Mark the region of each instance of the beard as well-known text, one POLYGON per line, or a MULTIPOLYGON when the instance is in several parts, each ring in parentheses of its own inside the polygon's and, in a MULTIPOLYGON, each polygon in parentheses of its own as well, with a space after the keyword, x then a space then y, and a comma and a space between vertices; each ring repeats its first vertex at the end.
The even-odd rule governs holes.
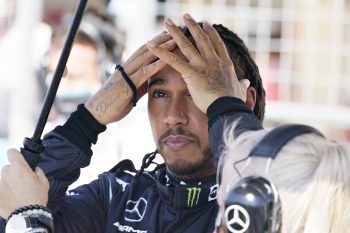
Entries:
POLYGON ((158 150, 164 159, 166 163, 168 170, 175 175, 189 175, 193 173, 197 172, 211 164, 214 157, 213 153, 209 146, 205 147, 201 153, 202 155, 200 160, 194 161, 189 161, 186 157, 181 158, 177 158, 176 161, 172 162, 171 164, 167 163, 165 156, 163 154, 163 140, 167 137, 171 135, 183 135, 192 138, 194 143, 200 148, 201 144, 200 138, 196 135, 190 132, 185 130, 180 126, 174 129, 169 129, 159 137, 158 142, 158 150))
POLYGON ((167 167, 170 172, 175 175, 181 175, 181 176, 185 175, 189 175, 199 171, 208 166, 208 164, 212 162, 213 157, 213 153, 210 148, 209 145, 208 147, 204 149, 202 153, 203 157, 199 160, 194 162, 189 162, 188 160, 184 159, 179 159, 175 161, 175 162, 171 164, 167 164, 167 167))

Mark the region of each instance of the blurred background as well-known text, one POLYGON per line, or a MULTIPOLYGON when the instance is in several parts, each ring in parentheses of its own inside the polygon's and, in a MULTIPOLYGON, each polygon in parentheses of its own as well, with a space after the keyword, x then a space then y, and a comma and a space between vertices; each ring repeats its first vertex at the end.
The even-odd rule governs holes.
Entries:
MULTIPOLYGON (((68 65, 67 83, 61 85, 55 105, 56 110, 51 113, 46 132, 64 120, 71 108, 65 103, 70 101, 74 103, 93 93, 103 81, 115 64, 126 58, 136 49, 163 29, 163 17, 171 17, 177 24, 182 24, 181 17, 184 12, 191 13, 197 20, 207 20, 212 23, 221 23, 235 32, 243 39, 258 64, 267 95, 265 127, 270 127, 289 122, 309 124, 318 128, 328 137, 337 140, 350 140, 350 1, 342 0, 109 0, 89 0, 88 5, 90 16, 85 18, 89 24, 99 17, 97 25, 98 32, 94 32, 88 25, 83 33, 88 35, 87 40, 76 41, 82 46, 74 45, 68 65), (92 80, 88 87, 87 81, 74 80, 74 75, 92 80), (112 43, 103 46, 99 38, 106 42, 104 36, 112 43), (94 72, 96 77, 87 77, 94 72), (87 57, 94 60, 85 61, 87 57), (106 26, 106 22, 113 23, 106 26)), ((31 137, 39 114, 50 75, 54 69, 62 46, 59 39, 52 39, 57 27, 68 28, 70 15, 75 9, 77 1, 65 0, 0 0, 0 110, 0 166, 6 162, 5 152, 10 147, 20 148, 24 137, 31 137)), ((121 122, 108 126, 107 132, 100 136, 99 143, 94 148, 95 155, 89 168, 84 169, 80 182, 94 178, 97 174, 110 168, 121 159, 129 158, 135 161, 136 167, 140 166, 143 155, 155 149, 147 119, 146 98, 143 98, 134 110, 121 122)))

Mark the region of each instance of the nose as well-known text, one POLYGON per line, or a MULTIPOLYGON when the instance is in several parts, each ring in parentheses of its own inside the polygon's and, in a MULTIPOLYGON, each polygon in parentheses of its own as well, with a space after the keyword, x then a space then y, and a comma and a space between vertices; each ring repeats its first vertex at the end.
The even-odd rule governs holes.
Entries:
POLYGON ((183 125, 187 125, 188 123, 188 110, 186 102, 186 100, 175 99, 171 101, 167 104, 166 111, 165 110, 164 115, 163 122, 168 125, 170 126, 183 125))

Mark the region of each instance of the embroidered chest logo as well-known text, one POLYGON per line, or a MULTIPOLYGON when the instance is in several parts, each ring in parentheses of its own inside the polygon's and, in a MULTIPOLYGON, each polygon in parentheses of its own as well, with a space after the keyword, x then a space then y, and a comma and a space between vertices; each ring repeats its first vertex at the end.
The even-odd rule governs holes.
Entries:
POLYGON ((188 207, 192 207, 197 206, 199 199, 201 191, 201 188, 199 187, 193 187, 191 188, 187 188, 187 205, 188 207))
POLYGON ((118 222, 117 222, 112 225, 116 226, 118 228, 119 232, 138 233, 145 233, 149 232, 147 230, 143 230, 135 229, 133 227, 125 225, 123 225, 118 222))
POLYGON ((218 184, 215 185, 211 187, 210 188, 210 193, 208 199, 208 201, 211 201, 216 200, 217 196, 217 194, 218 184))
POLYGON ((124 192, 126 188, 126 187, 130 184, 118 178, 116 178, 116 182, 122 186, 122 191, 124 192))
POLYGON ((140 198, 140 199, 136 201, 128 200, 127 205, 126 203, 125 215, 124 219, 127 221, 132 222, 141 222, 145 214, 147 207, 147 200, 143 198, 140 198))

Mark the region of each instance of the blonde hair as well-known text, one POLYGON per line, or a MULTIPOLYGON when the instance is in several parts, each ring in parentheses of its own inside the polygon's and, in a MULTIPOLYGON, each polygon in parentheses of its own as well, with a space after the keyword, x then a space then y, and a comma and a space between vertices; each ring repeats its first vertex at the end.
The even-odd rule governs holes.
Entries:
MULTIPOLYGON (((350 146, 348 143, 331 141, 315 134, 304 134, 294 138, 283 147, 274 160, 272 160, 268 173, 278 190, 282 206, 282 233, 337 233, 350 231, 350 146)), ((222 181, 218 195, 218 200, 219 204, 223 204, 223 199, 227 189, 240 179, 232 165, 237 161, 245 158, 253 147, 268 131, 267 130, 251 131, 241 134, 238 138, 234 138, 234 125, 226 130, 225 135, 225 149, 222 160, 222 181)), ((259 157, 252 157, 248 166, 243 162, 236 165, 242 177, 253 175, 257 175, 266 177, 265 168, 267 159, 259 157)))

